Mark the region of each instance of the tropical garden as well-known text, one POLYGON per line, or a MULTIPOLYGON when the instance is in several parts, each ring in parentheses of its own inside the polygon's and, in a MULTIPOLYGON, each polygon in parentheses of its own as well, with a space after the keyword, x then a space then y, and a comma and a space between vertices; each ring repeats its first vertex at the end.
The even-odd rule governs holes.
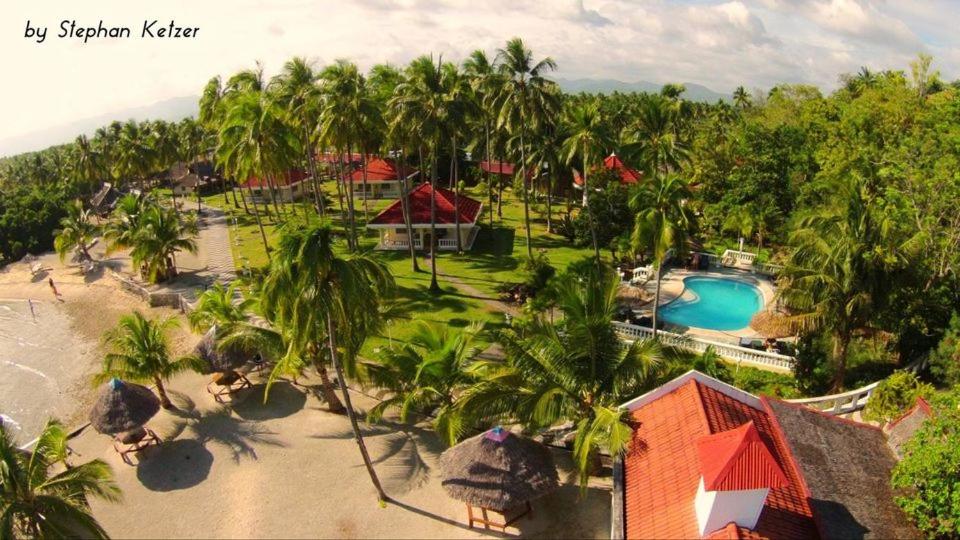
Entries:
MULTIPOLYGON (((202 89, 197 120, 112 124, 74 143, 0 161, 0 258, 7 262, 46 248, 87 257, 91 238, 103 235, 111 249, 128 249, 143 280, 156 282, 176 277, 176 253, 195 250, 196 219, 167 187, 171 165, 205 160, 216 166, 221 192, 197 198, 230 214, 234 255, 243 277, 229 288, 218 286, 202 294, 189 322, 199 332, 216 326, 219 343, 259 354, 272 364, 267 384, 314 370, 321 379, 328 410, 348 415, 372 481, 385 500, 358 426, 362 418, 349 401, 348 382, 380 391, 384 399, 366 415, 371 423, 388 414, 429 419, 441 439, 451 444, 481 429, 505 422, 559 441, 572 449, 582 484, 629 441, 631 430, 617 405, 693 367, 749 390, 788 396, 821 394, 893 377, 872 414, 888 419, 909 406, 917 395, 942 392, 956 383, 960 252, 960 178, 960 82, 945 83, 923 55, 903 71, 861 69, 828 95, 813 86, 785 84, 760 93, 738 88, 729 100, 710 104, 685 100, 681 85, 667 85, 657 94, 566 94, 550 78, 556 62, 535 56, 518 38, 491 54, 478 50, 459 63, 422 55, 406 66, 376 65, 365 73, 348 60, 321 67, 296 57, 269 79, 261 66, 213 79, 202 89), (777 299, 800 338, 794 378, 727 366, 712 351, 696 356, 651 339, 625 343, 616 336, 618 266, 654 265, 657 294, 672 257, 693 251, 719 253, 742 242, 763 261, 779 264, 777 299), (442 254, 436 250, 376 253, 363 224, 386 204, 358 197, 346 176, 376 156, 392 156, 401 171, 419 171, 419 180, 483 201, 483 229, 473 250, 442 254), (124 197, 103 224, 83 204, 105 181, 138 194, 124 197), (525 300, 508 318, 482 298, 496 296, 502 283, 525 284, 525 300), (298 203, 281 201, 280 181, 292 168, 308 172, 307 193, 298 203), (624 185, 601 164, 612 153, 643 174, 640 182, 624 185), (925 359, 932 368, 909 381, 897 369, 925 359), (479 161, 512 163, 513 175, 490 174, 478 166, 479 161), (263 179, 267 197, 258 197, 242 186, 249 177, 263 179), (500 358, 480 354, 494 342, 504 351, 500 358)), ((195 365, 193 358, 171 359, 163 343, 164 324, 131 314, 109 339, 116 351, 104 361, 104 375, 154 383, 163 398, 163 381, 195 365)), ((410 229, 410 181, 400 183, 405 228, 410 229)), ((936 514, 915 499, 903 500, 917 516, 936 514)))

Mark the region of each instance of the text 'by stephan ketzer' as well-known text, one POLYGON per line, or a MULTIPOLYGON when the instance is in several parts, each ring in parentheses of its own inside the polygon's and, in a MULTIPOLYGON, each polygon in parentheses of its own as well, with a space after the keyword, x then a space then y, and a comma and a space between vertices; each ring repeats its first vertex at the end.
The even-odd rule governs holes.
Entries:
MULTIPOLYGON (((140 33, 135 33, 130 26, 113 26, 105 24, 103 20, 97 21, 96 25, 81 23, 76 20, 62 20, 53 36, 60 39, 70 39, 85 43, 95 40, 126 39, 137 37, 144 39, 192 39, 198 36, 200 28, 195 26, 181 26, 175 20, 163 21, 155 20, 143 20, 142 26, 137 27, 140 33)), ((27 19, 24 37, 43 44, 48 36, 48 26, 36 24, 27 19)))

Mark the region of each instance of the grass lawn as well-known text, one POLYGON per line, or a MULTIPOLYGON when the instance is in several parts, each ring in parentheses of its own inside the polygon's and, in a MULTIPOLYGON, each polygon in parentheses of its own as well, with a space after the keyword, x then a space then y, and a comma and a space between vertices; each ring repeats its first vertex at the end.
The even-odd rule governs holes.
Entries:
MULTIPOLYGON (((449 274, 480 291, 483 297, 496 298, 496 287, 503 282, 523 281, 522 262, 526 256, 526 243, 523 224, 523 205, 508 193, 504 195, 503 220, 495 220, 494 228, 484 225, 471 251, 462 255, 441 251, 437 261, 440 284, 444 292, 436 296, 428 291, 430 280, 428 259, 420 258, 421 273, 414 273, 407 251, 372 252, 390 269, 398 284, 397 301, 402 310, 380 338, 371 339, 365 348, 368 353, 393 341, 403 341, 413 327, 406 321, 421 320, 463 328, 475 321, 483 322, 489 330, 505 323, 504 315, 480 298, 460 292, 443 274, 449 274)), ((230 232, 233 255, 239 270, 264 267, 268 262, 267 255, 254 217, 235 207, 230 196, 226 205, 222 193, 203 197, 205 204, 226 210, 231 219, 230 232)), ((531 208, 533 245, 535 250, 545 249, 552 264, 561 270, 570 262, 591 255, 591 249, 571 247, 561 236, 547 234, 545 222, 531 208)), ((309 203, 280 205, 289 226, 296 226, 315 218, 309 203)), ((365 221, 362 201, 357 200, 357 224, 363 250, 372 250, 377 242, 377 235, 363 227, 365 221)), ((343 231, 344 225, 333 184, 328 182, 323 185, 329 198, 328 214, 336 230, 343 231)), ((279 227, 271 204, 270 216, 261 216, 268 242, 272 247, 279 238, 279 227)), ((393 201, 377 200, 368 202, 370 218, 393 201)), ((484 194, 467 191, 469 195, 484 200, 484 194)), ((562 209, 559 204, 555 211, 557 216, 562 209)), ((485 210, 483 223, 489 223, 485 210)), ((481 339, 480 347, 488 340, 481 339)), ((345 250, 345 242, 339 246, 345 250)))

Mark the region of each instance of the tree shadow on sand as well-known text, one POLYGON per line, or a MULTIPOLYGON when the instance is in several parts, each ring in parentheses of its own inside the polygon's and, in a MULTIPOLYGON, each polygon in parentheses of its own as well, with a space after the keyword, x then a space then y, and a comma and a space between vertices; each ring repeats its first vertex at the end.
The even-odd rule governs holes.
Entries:
MULTIPOLYGON (((385 490, 393 494, 402 494, 423 486, 430 479, 436 459, 445 447, 432 431, 408 424, 401 424, 385 421, 379 424, 362 424, 361 429, 373 462, 383 483, 385 490)), ((315 435, 311 438, 326 440, 352 440, 354 436, 352 429, 345 429, 315 435)), ((362 463, 357 463, 355 467, 363 467, 362 463)))
POLYGON ((303 409, 307 398, 306 394, 287 381, 278 381, 271 386, 266 403, 264 401, 265 383, 255 385, 251 388, 238 392, 231 403, 231 407, 236 414, 246 420, 262 421, 287 417, 303 409))
POLYGON ((180 439, 167 442, 148 450, 148 454, 137 464, 137 477, 143 486, 151 491, 166 492, 194 487, 207 478, 214 459, 212 454, 203 445, 200 441, 193 439, 180 439))
POLYGON ((241 458, 257 459, 255 445, 265 445, 277 447, 282 447, 286 445, 275 438, 275 433, 264 428, 256 422, 249 422, 233 417, 230 408, 224 407, 201 416, 197 421, 190 422, 188 429, 191 435, 205 447, 208 443, 213 443, 227 448, 231 453, 232 458, 235 463, 239 462, 241 458))

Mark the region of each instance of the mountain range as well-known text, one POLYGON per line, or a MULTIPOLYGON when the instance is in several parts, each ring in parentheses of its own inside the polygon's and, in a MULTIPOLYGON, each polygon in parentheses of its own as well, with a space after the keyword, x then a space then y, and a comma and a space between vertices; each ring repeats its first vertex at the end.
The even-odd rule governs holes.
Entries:
MULTIPOLYGON (((189 116, 196 116, 198 109, 198 96, 183 96, 160 101, 149 105, 122 110, 74 121, 18 136, 0 140, 0 157, 38 150, 54 145, 63 144, 71 141, 81 134, 92 135, 96 129, 115 121, 158 119, 168 121, 176 121, 189 116)), ((609 79, 557 79, 558 83, 565 92, 572 93, 586 92, 590 93, 635 92, 659 92, 663 85, 646 81, 626 82, 609 79)), ((685 82, 686 91, 683 95, 686 99, 709 102, 729 99, 728 95, 719 93, 699 84, 685 82)))

